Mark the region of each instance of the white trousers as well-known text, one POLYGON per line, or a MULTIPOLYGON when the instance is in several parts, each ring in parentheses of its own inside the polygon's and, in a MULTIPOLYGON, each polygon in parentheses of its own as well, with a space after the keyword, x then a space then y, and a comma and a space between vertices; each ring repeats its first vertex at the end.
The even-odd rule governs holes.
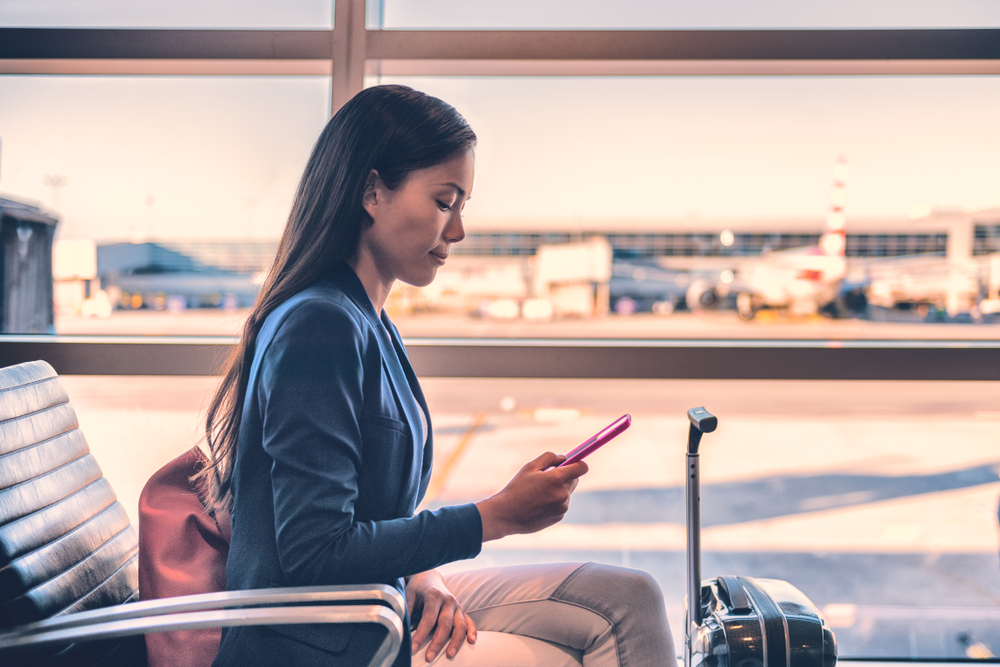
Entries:
POLYGON ((412 659, 413 667, 468 667, 617 667, 676 666, 676 655, 668 626, 662 594, 654 580, 645 572, 595 563, 562 563, 488 568, 445 575, 445 582, 477 625, 478 639, 475 645, 465 644, 453 661, 448 661, 443 650, 430 664, 424 660, 425 650, 420 650, 412 659))

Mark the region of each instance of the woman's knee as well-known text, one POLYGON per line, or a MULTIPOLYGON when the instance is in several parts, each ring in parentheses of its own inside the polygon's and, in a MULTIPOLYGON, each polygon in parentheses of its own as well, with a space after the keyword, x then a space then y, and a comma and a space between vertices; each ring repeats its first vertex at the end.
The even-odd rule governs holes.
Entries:
POLYGON ((656 580, 648 572, 628 568, 605 565, 598 565, 598 569, 607 571, 607 576, 613 578, 616 589, 621 591, 622 596, 629 600, 631 604, 636 603, 665 609, 663 594, 656 580))
POLYGON ((556 593, 557 597, 576 596, 583 595, 593 600, 601 600, 619 609, 626 608, 636 612, 652 612, 665 615, 665 605, 662 591, 654 578, 647 573, 639 570, 591 562, 583 565, 568 578, 556 593))

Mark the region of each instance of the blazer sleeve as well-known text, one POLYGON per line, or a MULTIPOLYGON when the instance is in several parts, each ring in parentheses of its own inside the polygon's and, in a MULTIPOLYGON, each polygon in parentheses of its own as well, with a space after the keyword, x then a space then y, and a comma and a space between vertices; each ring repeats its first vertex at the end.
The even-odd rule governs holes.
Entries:
POLYGON ((387 582, 456 560, 474 557, 482 547, 482 524, 478 510, 473 504, 420 512, 416 516, 379 521, 356 521, 354 509, 358 496, 358 476, 363 454, 361 425, 366 354, 375 353, 374 372, 381 372, 381 357, 366 344, 366 336, 352 313, 337 303, 319 299, 304 302, 289 312, 263 355, 257 389, 262 418, 264 450, 272 460, 271 474, 278 559, 288 585, 312 585, 387 582))

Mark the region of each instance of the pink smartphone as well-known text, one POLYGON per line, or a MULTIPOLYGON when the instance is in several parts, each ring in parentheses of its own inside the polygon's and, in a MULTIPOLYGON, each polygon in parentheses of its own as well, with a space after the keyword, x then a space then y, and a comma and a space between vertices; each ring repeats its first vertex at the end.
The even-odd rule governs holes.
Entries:
POLYGON ((626 414, 621 417, 577 447, 567 454, 567 459, 556 467, 562 467, 574 463, 583 459, 620 434, 630 426, 631 422, 630 414, 626 414))

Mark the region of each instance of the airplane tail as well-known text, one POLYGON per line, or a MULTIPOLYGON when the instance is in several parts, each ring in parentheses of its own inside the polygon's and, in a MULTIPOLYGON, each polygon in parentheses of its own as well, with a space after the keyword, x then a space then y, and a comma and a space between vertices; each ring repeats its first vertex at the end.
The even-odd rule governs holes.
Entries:
POLYGON ((835 163, 833 171, 833 178, 830 195, 830 207, 827 215, 825 227, 819 245, 825 255, 844 257, 846 248, 846 233, 844 209, 844 199, 848 170, 845 156, 840 156, 835 163))

